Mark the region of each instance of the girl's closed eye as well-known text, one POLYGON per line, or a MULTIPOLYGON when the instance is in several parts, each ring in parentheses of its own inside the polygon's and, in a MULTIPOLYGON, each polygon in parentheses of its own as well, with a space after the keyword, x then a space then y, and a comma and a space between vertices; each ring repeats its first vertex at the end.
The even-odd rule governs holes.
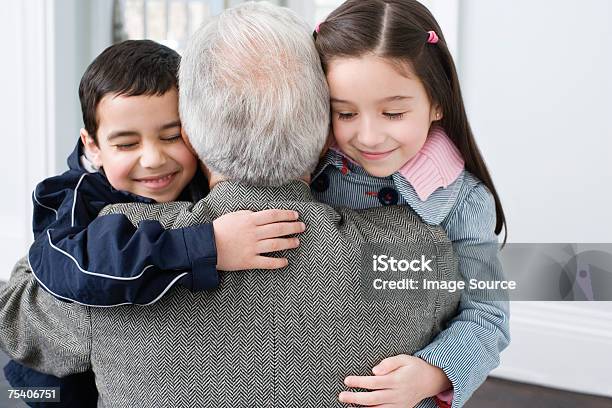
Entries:
POLYGON ((407 112, 392 113, 388 112, 383 112, 383 115, 387 117, 388 119, 393 120, 401 120, 407 112))
POLYGON ((352 119, 357 115, 356 113, 348 112, 338 112, 338 119, 341 120, 348 120, 352 119))

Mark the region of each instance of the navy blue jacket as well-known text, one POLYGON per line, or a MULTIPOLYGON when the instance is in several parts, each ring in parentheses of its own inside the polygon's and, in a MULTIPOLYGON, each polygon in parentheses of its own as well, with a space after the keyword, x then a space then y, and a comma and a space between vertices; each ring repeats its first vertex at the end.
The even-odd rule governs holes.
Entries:
MULTIPOLYGON (((215 287, 219 284, 216 268, 216 252, 212 223, 181 229, 166 230, 156 221, 144 221, 136 229, 124 215, 97 216, 101 209, 110 204, 133 202, 155 202, 153 200, 114 189, 102 172, 89 173, 81 164, 82 146, 80 142, 68 159, 69 170, 60 175, 46 179, 37 186, 33 194, 34 207, 33 228, 35 241, 29 250, 29 261, 34 275, 43 288, 59 299, 91 306, 115 306, 129 304, 147 305, 156 301, 175 284, 179 283, 191 290, 198 291, 215 287)), ((200 171, 178 200, 196 201, 205 196, 208 183, 200 171)))
MULTIPOLYGON (((142 222, 137 229, 122 215, 110 215, 97 218, 99 211, 108 204, 131 202, 154 202, 153 200, 114 189, 102 173, 90 173, 81 165, 82 145, 80 141, 68 159, 69 170, 61 175, 47 179, 39 184, 33 194, 34 206, 33 228, 35 240, 29 251, 29 259, 33 272, 41 286, 59 299, 94 306, 113 306, 127 304, 149 304, 155 302, 174 284, 179 283, 194 291, 216 287, 219 283, 216 269, 216 252, 212 224, 205 224, 192 228, 164 230, 157 221, 142 222)), ((96 406, 98 396, 92 371, 62 378, 40 373, 11 360, 4 368, 5 377, 13 387, 60 387, 61 403, 29 402, 29 406, 35 408, 92 408, 96 406)), ((178 199, 196 202, 207 194, 208 183, 200 170, 178 199)))

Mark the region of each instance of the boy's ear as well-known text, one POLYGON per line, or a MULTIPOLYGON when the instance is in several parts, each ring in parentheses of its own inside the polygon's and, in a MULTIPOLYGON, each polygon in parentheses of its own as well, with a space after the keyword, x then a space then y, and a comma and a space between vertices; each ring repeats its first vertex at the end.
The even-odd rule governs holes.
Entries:
POLYGON ((86 129, 82 128, 80 130, 80 138, 82 143, 84 147, 84 151, 86 156, 92 163, 96 168, 102 168, 102 163, 99 146, 95 142, 92 136, 90 136, 86 129))
POLYGON ((181 127, 181 134, 183 141, 188 148, 192 153, 194 156, 198 157, 198 155, 197 153, 191 144, 187 135, 183 127, 181 127))

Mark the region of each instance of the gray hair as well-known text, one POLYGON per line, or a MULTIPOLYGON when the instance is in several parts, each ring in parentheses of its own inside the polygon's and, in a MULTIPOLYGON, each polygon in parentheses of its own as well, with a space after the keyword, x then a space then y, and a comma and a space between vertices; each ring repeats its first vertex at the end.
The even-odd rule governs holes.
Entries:
POLYGON ((314 170, 329 131, 329 91, 311 33, 306 23, 290 10, 264 2, 249 2, 230 9, 206 22, 190 39, 181 62, 179 71, 180 113, 183 126, 196 152, 209 169, 230 179, 252 184, 274 186, 284 184, 314 170))

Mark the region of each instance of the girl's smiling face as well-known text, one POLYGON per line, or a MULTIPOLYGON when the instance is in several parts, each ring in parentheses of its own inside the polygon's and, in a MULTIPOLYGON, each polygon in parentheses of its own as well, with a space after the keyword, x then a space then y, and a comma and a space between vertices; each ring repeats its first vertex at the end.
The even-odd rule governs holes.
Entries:
POLYGON ((396 172, 421 149, 427 137, 431 123, 442 118, 442 113, 437 106, 433 106, 421 82, 407 64, 402 65, 402 75, 398 70, 398 66, 386 59, 371 55, 356 58, 333 58, 328 65, 327 76, 331 97, 333 134, 338 145, 344 152, 373 176, 386 177, 396 172))

